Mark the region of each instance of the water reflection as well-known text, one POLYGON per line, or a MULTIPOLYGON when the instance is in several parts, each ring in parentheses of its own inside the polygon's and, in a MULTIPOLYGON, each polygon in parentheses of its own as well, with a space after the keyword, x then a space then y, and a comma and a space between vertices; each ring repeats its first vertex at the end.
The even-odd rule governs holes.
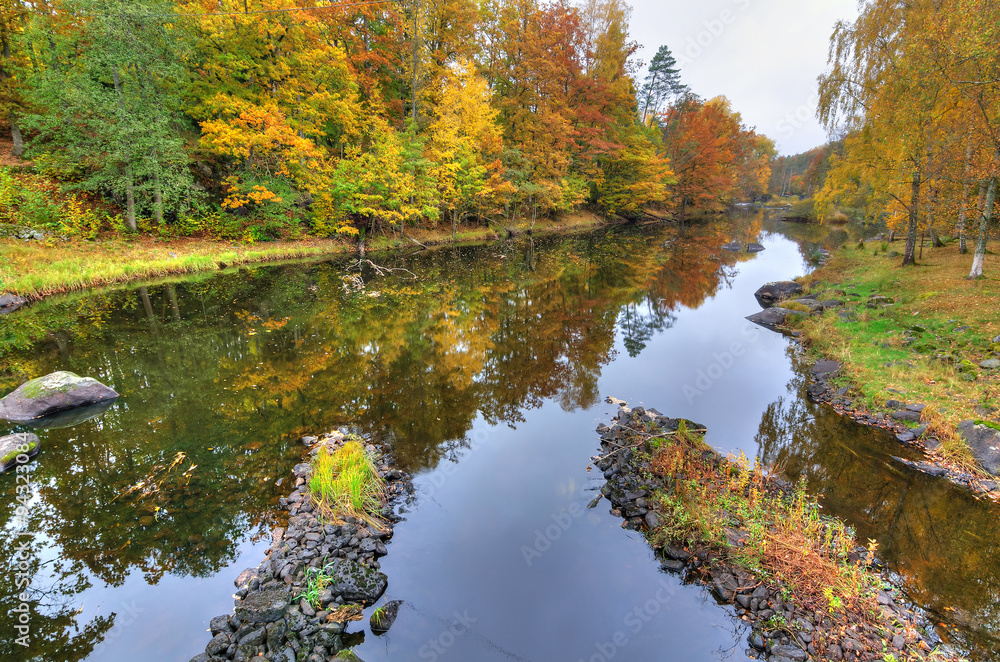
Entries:
MULTIPOLYGON (((345 286, 346 261, 254 268, 119 291, 47 300, 6 317, 0 327, 0 391, 7 392, 28 378, 63 369, 97 378, 123 395, 107 413, 71 428, 40 431, 44 449, 35 464, 27 549, 33 609, 31 646, 25 650, 0 634, 0 654, 4 660, 176 660, 191 656, 209 617, 230 609, 231 576, 259 559, 258 543, 275 523, 275 502, 289 487, 274 485, 301 456, 301 435, 350 424, 392 446, 400 463, 413 472, 432 471, 455 454, 477 428, 520 427, 489 460, 486 476, 508 461, 511 471, 484 496, 503 507, 491 516, 470 514, 465 531, 500 522, 514 532, 547 496, 521 489, 518 511, 493 497, 511 483, 528 484, 521 467, 533 451, 525 439, 577 439, 576 445, 549 449, 563 464, 536 463, 539 471, 583 465, 593 448, 591 409, 599 402, 601 374, 629 359, 649 359, 630 383, 656 382, 643 397, 658 398, 664 383, 653 346, 671 342, 680 320, 732 286, 754 256, 723 252, 721 246, 734 238, 762 241, 781 226, 750 216, 739 227, 724 218, 682 228, 618 229, 600 233, 377 258, 385 266, 411 271, 418 277, 365 275, 365 288, 345 286), (144 627, 121 627, 133 598, 148 609, 144 627), (580 414, 571 425, 546 406, 580 414), (157 489, 125 492, 148 479, 157 489), (205 604, 189 605, 191 595, 205 596, 205 604)), ((878 521, 886 507, 866 501, 875 491, 866 482, 855 492, 839 472, 854 471, 874 484, 887 480, 867 462, 855 428, 810 428, 799 420, 803 404, 793 397, 768 409, 759 439, 762 455, 808 475, 828 496, 827 504, 850 516, 878 521), (853 463, 819 449, 844 446, 853 463)), ((573 593, 615 619, 648 576, 632 567, 646 553, 623 547, 618 529, 594 546, 581 528, 578 548, 606 566, 614 559, 633 574, 620 585, 576 588, 573 593)), ((928 592, 926 602, 968 606, 968 613, 997 622, 974 598, 963 601, 939 586, 928 561, 916 567, 917 546, 883 545, 928 592)), ((962 556, 995 597, 987 545, 977 544, 962 556)), ((0 632, 11 633, 18 592, 12 581, 0 583, 0 632)), ((1 476, 0 521, 10 533, 17 493, 14 477, 1 476)), ((15 576, 19 538, 0 540, 0 574, 15 576)), ((419 549, 396 548, 386 562, 414 566, 431 538, 421 538, 419 549)), ((531 624, 497 612, 493 617, 515 637, 531 624)), ((966 538, 946 528, 940 551, 955 555, 966 538)), ((938 508, 953 514, 966 505, 958 495, 944 492, 938 508)), ((704 401, 715 410, 728 391, 722 383, 704 401)), ((473 595, 484 614, 507 606, 473 595)), ((721 636, 708 627, 705 636, 732 646, 731 626, 721 636)), ((426 528, 455 527, 455 517, 430 519, 426 528)), ((407 570, 392 575, 395 589, 407 586, 407 570)), ((727 323, 745 313, 712 311, 727 323)), ((925 506, 911 498, 904 513, 925 506)), ((582 655, 591 642, 574 642, 582 655)), ((480 560, 495 551, 478 548, 480 560)), ((808 239, 820 246, 829 236, 808 239)))
POLYGON ((856 528, 860 541, 877 540, 879 556, 901 578, 913 602, 932 611, 934 621, 948 624, 940 631, 962 647, 968 647, 986 659, 1000 648, 1000 551, 995 535, 996 505, 978 500, 968 491, 917 471, 893 459, 893 455, 913 459, 916 454, 886 433, 858 425, 827 408, 809 402, 804 391, 809 366, 795 354, 796 376, 789 385, 787 398, 778 399, 763 413, 757 438, 762 460, 780 466, 790 478, 803 477, 829 513, 844 518, 856 528))

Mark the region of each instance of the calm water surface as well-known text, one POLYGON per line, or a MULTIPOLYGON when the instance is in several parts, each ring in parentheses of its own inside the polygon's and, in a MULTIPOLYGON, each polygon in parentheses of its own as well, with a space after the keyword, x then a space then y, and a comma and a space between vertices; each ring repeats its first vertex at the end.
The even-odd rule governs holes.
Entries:
MULTIPOLYGON (((27 650, 15 643, 12 616, 0 616, 0 656, 4 660, 185 661, 204 648, 208 619, 231 609, 232 579, 245 567, 256 566, 266 548, 290 468, 303 457, 299 437, 348 424, 390 446, 417 486, 382 564, 391 581, 386 598, 406 601, 389 635, 367 637, 354 649, 364 660, 746 660, 746 630, 729 608, 718 607, 705 591, 661 572, 645 542, 608 513, 607 502, 587 511, 603 479, 586 467, 599 442, 593 428, 614 414, 608 394, 704 423, 715 447, 778 463, 792 479, 803 475, 829 511, 850 520, 862 539, 873 538, 916 602, 948 625, 945 634, 988 660, 1000 627, 995 513, 960 490, 913 472, 890 457, 907 453, 897 442, 842 419, 804 399, 804 367, 789 342, 742 319, 758 309, 752 292, 765 282, 804 274, 813 249, 858 239, 856 234, 744 218, 679 228, 628 229, 377 259, 416 274, 382 278, 364 272, 365 290, 344 286, 350 260, 260 268, 101 294, 49 300, 0 320, 0 388, 6 393, 28 378, 64 368, 101 379, 124 395, 108 414, 70 429, 42 431, 43 451, 35 463, 29 534, 0 541, 2 613, 19 605, 13 580, 22 542, 31 578, 31 635, 27 650), (756 256, 726 254, 721 244, 757 237, 768 249, 756 256)), ((1 476, 0 518, 13 533, 14 478, 1 476)))

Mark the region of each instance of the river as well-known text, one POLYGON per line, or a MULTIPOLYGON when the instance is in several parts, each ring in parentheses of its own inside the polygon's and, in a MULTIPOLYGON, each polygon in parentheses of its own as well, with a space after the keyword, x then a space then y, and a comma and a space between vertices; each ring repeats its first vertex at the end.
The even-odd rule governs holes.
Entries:
MULTIPOLYGON (((641 535, 623 530, 606 503, 587 509, 604 479, 587 465, 599 444, 594 428, 614 415, 609 395, 703 423, 714 447, 776 463, 792 480, 803 476, 828 510, 856 526, 861 540, 875 539, 882 557, 919 606, 931 610, 945 637, 985 660, 1000 638, 1000 556, 997 552, 994 509, 943 481, 922 476, 891 458, 911 453, 893 439, 852 423, 804 399, 806 366, 791 342, 743 320, 758 309, 752 293, 764 282, 804 275, 817 246, 835 247, 862 231, 795 226, 746 215, 687 226, 621 227, 584 234, 371 258, 394 274, 350 269, 356 258, 244 269, 98 293, 49 299, 0 320, 0 391, 7 392, 26 379, 63 368, 100 379, 124 395, 108 413, 73 428, 41 431, 43 449, 34 466, 28 534, 0 542, 1 601, 0 654, 4 660, 185 662, 208 643, 208 619, 231 610, 235 575, 260 561, 278 518, 277 499, 289 491, 288 470, 303 457, 302 436, 346 425, 385 444, 416 478, 382 567, 391 579, 386 599, 405 601, 391 632, 357 641, 354 651, 364 660, 746 660, 746 630, 731 608, 719 607, 705 590, 662 572, 641 535), (23 560, 31 580, 30 646, 15 644, 16 575, 23 560), (725 253, 720 246, 733 239, 759 239, 767 250, 757 255, 725 253)), ((0 518, 11 532, 16 496, 14 477, 1 476, 0 518)))

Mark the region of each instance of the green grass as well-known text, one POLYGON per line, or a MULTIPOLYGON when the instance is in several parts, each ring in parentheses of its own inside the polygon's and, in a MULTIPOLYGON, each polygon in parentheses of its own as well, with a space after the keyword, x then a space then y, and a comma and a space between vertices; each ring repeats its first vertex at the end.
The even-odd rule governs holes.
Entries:
POLYGON ((304 598, 315 609, 319 609, 321 605, 320 600, 320 593, 328 587, 335 583, 329 571, 330 566, 329 564, 321 568, 310 567, 305 574, 306 586, 298 596, 300 598, 304 598))
POLYGON ((218 270, 229 266, 318 256, 350 250, 348 246, 329 241, 278 242, 263 246, 234 246, 230 243, 204 240, 178 240, 167 242, 149 240, 92 242, 81 241, 45 243, 0 239, 0 252, 5 256, 0 268, 0 292, 11 292, 33 300, 48 295, 169 275, 218 270))
POLYGON ((358 441, 349 440, 335 450, 321 449, 312 460, 312 475, 309 485, 312 498, 322 512, 336 518, 355 517, 378 527, 378 515, 385 497, 384 482, 378 472, 375 461, 358 441))
MULTIPOLYGON (((832 358, 845 364, 835 382, 852 386, 851 398, 871 409, 882 410, 888 399, 927 404, 922 421, 930 425, 929 433, 943 442, 939 453, 956 466, 973 471, 977 468, 969 450, 956 432, 959 421, 983 417, 975 409, 1000 407, 1000 374, 979 369, 979 363, 1000 353, 1000 347, 990 341, 1000 333, 1000 286, 1000 258, 987 254, 984 280, 966 281, 973 256, 959 254, 955 245, 935 249, 925 245, 923 258, 916 267, 900 267, 901 259, 872 255, 869 250, 840 250, 826 266, 815 271, 806 282, 822 298, 844 299, 853 318, 845 320, 832 312, 798 321, 814 358, 832 358), (875 294, 890 297, 896 302, 888 307, 869 308, 866 301, 875 294)), ((901 241, 892 245, 902 251, 901 241)))

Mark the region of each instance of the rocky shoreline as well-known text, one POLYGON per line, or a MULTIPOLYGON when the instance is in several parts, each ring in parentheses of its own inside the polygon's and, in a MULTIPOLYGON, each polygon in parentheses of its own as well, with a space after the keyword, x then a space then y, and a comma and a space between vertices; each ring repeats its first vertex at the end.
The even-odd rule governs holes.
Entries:
POLYGON ((843 367, 836 361, 820 360, 811 367, 811 380, 807 388, 808 396, 815 402, 832 406, 836 412, 851 419, 860 424, 880 429, 892 434, 900 443, 920 450, 927 455, 928 460, 917 462, 898 457, 893 458, 901 463, 934 477, 942 477, 954 483, 993 500, 1000 500, 1000 485, 997 481, 985 479, 949 465, 934 454, 942 445, 938 439, 927 434, 928 426, 923 424, 911 429, 905 422, 919 423, 925 405, 892 400, 886 401, 886 411, 873 412, 861 405, 855 404, 848 396, 850 389, 846 387, 836 388, 828 382, 843 367))
MULTIPOLYGON (((934 477, 941 477, 994 501, 1000 501, 1000 477, 994 480, 968 472, 945 461, 937 452, 941 446, 941 441, 928 433, 928 425, 920 424, 925 404, 888 400, 883 411, 872 411, 848 398, 851 387, 836 388, 829 382, 843 367, 838 361, 820 359, 812 366, 810 382, 806 389, 811 401, 832 406, 836 412, 860 424, 884 430, 894 436, 903 444, 923 452, 928 460, 916 462, 895 456, 898 462, 934 477), (916 424, 912 428, 907 423, 916 424)), ((842 300, 819 301, 817 294, 805 294, 801 285, 793 281, 780 281, 765 284, 754 295, 763 310, 745 318, 770 330, 787 335, 803 349, 802 333, 786 326, 790 316, 797 314, 815 315, 844 307, 842 300)), ((994 476, 1000 471, 1000 431, 981 425, 976 421, 966 421, 957 430, 969 445, 980 464, 994 476)), ((890 298, 873 295, 865 304, 871 308, 892 304, 890 298)))
MULTIPOLYGON (((819 660, 884 660, 886 654, 894 654, 897 659, 915 659, 910 655, 919 655, 921 660, 932 649, 944 650, 929 621, 907 601, 899 588, 887 588, 878 592, 876 599, 879 611, 874 621, 844 624, 836 622, 825 611, 805 609, 785 587, 771 583, 728 559, 726 548, 703 541, 685 546, 678 543, 659 545, 650 539, 665 571, 680 574, 686 583, 700 583, 709 589, 719 604, 733 606, 738 617, 751 625, 748 655, 776 662, 819 660)), ((651 534, 658 528, 666 516, 660 513, 655 494, 665 486, 653 473, 640 445, 634 443, 633 431, 642 430, 651 436, 676 433, 682 421, 665 417, 654 409, 628 408, 626 404, 612 399, 622 407, 611 425, 599 425, 602 453, 592 458, 607 480, 601 492, 613 505, 612 513, 624 518, 623 527, 651 534)), ((746 544, 746 531, 734 528, 726 530, 726 537, 732 547, 746 544)), ((766 489, 787 495, 791 492, 791 484, 772 476, 766 489)), ((730 462, 710 449, 701 454, 720 471, 730 462)), ((850 556, 859 563, 866 563, 867 550, 859 547, 850 556)), ((683 422, 687 429, 704 429, 688 421, 683 422)), ((878 562, 871 559, 870 569, 878 569, 878 562)), ((954 654, 936 659, 958 659, 954 654)))
MULTIPOLYGON (((364 640, 364 631, 348 632, 349 623, 360 620, 362 609, 377 602, 387 590, 388 578, 380 570, 379 558, 387 554, 395 518, 393 504, 412 489, 407 475, 395 468, 391 458, 381 454, 377 469, 386 483, 387 503, 381 512, 381 528, 348 517, 344 522, 331 522, 321 516, 312 503, 307 486, 312 469, 307 462, 293 467, 294 490, 280 502, 287 514, 287 525, 272 530, 272 543, 262 562, 255 568, 244 570, 236 579, 234 612, 212 618, 209 628, 212 636, 203 653, 194 656, 190 662, 218 662, 260 659, 272 662, 327 662, 358 659, 348 649, 364 640), (320 572, 327 582, 315 581, 320 572), (302 595, 311 590, 311 600, 302 595)), ((313 454, 323 449, 340 447, 349 437, 342 432, 332 432, 318 437, 302 438, 313 454)), ((388 630, 399 603, 387 603, 378 622, 372 622, 372 631, 378 635, 388 630)), ((376 452, 375 446, 368 445, 365 450, 376 452)))

